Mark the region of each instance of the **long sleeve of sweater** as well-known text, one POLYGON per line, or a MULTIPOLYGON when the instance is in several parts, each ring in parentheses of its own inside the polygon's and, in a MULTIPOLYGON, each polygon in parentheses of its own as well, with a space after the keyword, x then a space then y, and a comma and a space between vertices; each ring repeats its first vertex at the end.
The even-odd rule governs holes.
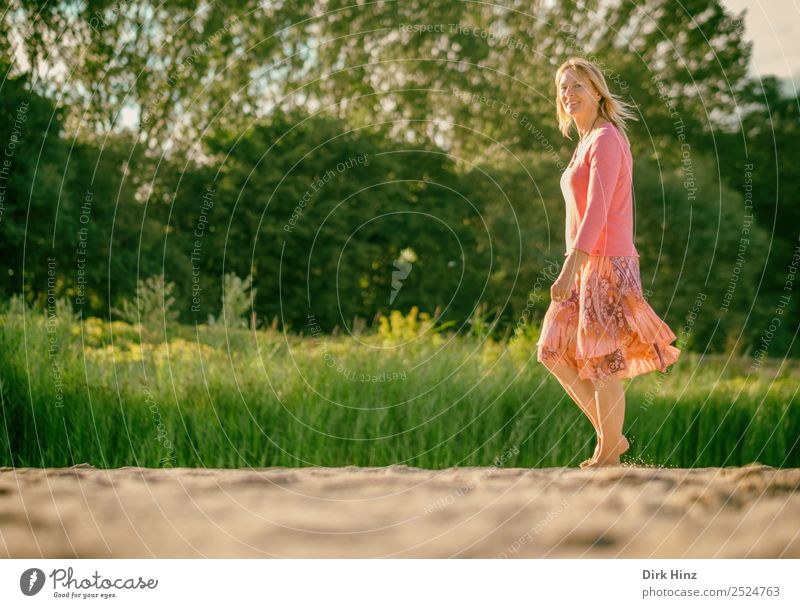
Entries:
POLYGON ((591 253, 603 228, 608 222, 612 199, 619 179, 623 156, 623 151, 617 138, 612 136, 597 138, 590 146, 588 153, 589 159, 589 179, 586 210, 575 237, 574 244, 575 248, 591 253))

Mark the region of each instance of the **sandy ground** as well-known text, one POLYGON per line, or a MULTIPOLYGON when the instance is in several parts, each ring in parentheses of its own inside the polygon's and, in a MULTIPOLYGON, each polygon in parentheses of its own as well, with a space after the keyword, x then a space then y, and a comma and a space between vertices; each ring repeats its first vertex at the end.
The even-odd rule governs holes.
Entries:
POLYGON ((24 557, 419 557, 506 558, 525 557, 800 557, 800 469, 776 469, 756 464, 740 468, 666 469, 626 467, 589 470, 559 468, 539 469, 455 468, 435 471, 399 466, 372 468, 271 468, 255 470, 159 469, 128 468, 105 470, 84 465, 66 469, 0 469, 0 557, 24 557))

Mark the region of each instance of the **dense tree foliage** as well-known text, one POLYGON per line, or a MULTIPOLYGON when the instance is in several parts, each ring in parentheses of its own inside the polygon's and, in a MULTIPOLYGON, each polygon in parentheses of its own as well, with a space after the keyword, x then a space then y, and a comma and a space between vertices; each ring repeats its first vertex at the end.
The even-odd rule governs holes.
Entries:
POLYGON ((105 315, 135 293, 140 279, 163 275, 173 286, 180 321, 203 321, 219 312, 225 274, 253 277, 255 319, 306 332, 313 323, 326 331, 371 321, 378 313, 415 306, 458 328, 479 313, 498 318, 498 332, 509 331, 522 317, 540 318, 549 299, 550 269, 563 261, 563 203, 557 182, 575 143, 561 137, 555 119, 553 71, 568 56, 585 55, 600 64, 613 91, 637 108, 639 119, 628 130, 635 156, 636 239, 644 286, 655 308, 678 331, 702 295, 702 311, 690 324, 689 346, 706 350, 756 351, 777 314, 782 322, 766 347, 773 356, 799 352, 795 337, 800 311, 793 261, 798 245, 798 99, 782 92, 776 79, 753 80, 747 76, 751 47, 742 40, 741 17, 727 13, 716 0, 610 2, 393 2, 358 5, 338 0, 289 2, 13 1, 0 20, 0 67, 4 75, 0 100, 0 141, 7 164, 2 183, 0 288, 4 296, 23 291, 30 300, 67 295, 84 314, 105 315))

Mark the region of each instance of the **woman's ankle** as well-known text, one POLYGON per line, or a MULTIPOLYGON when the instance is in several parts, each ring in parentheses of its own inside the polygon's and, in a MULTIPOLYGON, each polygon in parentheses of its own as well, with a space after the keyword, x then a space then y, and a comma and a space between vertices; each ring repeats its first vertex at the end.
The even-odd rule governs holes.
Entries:
POLYGON ((601 437, 598 443, 600 447, 600 454, 610 455, 613 454, 621 454, 628 450, 630 446, 625 434, 620 434, 616 440, 608 441, 601 437))

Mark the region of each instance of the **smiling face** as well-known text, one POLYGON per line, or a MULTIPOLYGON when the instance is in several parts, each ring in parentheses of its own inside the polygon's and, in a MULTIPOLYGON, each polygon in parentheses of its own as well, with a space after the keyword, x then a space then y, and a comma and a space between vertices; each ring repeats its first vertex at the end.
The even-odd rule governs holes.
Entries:
POLYGON ((575 73, 571 69, 566 69, 559 80, 559 98, 567 114, 573 118, 590 116, 597 110, 598 104, 597 97, 600 95, 589 85, 585 86, 577 80, 575 73))

